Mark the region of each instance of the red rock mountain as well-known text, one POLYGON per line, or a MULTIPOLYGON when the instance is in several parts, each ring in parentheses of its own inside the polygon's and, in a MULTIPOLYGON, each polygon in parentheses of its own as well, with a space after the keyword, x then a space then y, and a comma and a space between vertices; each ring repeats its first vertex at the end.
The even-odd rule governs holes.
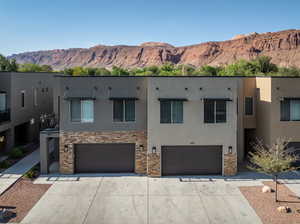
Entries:
POLYGON ((14 54, 8 58, 16 58, 18 63, 26 63, 47 64, 56 69, 62 69, 68 67, 80 66, 93 67, 104 67, 111 68, 113 65, 128 68, 149 66, 152 65, 161 65, 167 62, 171 62, 175 64, 189 64, 197 67, 204 65, 223 65, 231 63, 239 59, 251 59, 261 55, 266 55, 271 56, 274 63, 280 66, 293 66, 300 67, 300 30, 284 30, 286 31, 264 33, 260 34, 256 33, 252 33, 244 35, 239 35, 230 40, 217 42, 208 42, 189 46, 175 47, 166 43, 150 42, 144 43, 139 46, 125 46, 121 45, 115 46, 109 46, 99 45, 86 49, 82 48, 78 48, 62 50, 56 50, 29 52, 18 54, 14 54))

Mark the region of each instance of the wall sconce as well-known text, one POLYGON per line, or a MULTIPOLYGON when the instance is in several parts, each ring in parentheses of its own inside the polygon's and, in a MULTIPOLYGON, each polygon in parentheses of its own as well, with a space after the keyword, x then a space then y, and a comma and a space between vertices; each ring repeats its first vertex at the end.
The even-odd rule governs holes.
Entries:
POLYGON ((186 92, 188 89, 186 86, 185 88, 186 92))
POLYGON ((229 87, 226 89, 230 91, 231 89, 231 87, 229 87))
POLYGON ((154 145, 152 148, 152 153, 156 153, 157 151, 156 147, 154 145))
POLYGON ((5 140, 5 136, 0 136, 0 141, 2 144, 5 140))
POLYGON ((228 153, 231 154, 232 152, 232 148, 233 150, 232 146, 229 146, 228 149, 228 153))
POLYGON ((139 145, 139 147, 143 152, 144 146, 143 145, 139 145))
POLYGON ((159 87, 156 87, 156 90, 159 90, 159 87))
POLYGON ((140 90, 140 87, 138 86, 135 88, 138 90, 140 90))
POLYGON ((35 120, 36 119, 32 118, 30 120, 30 125, 34 125, 35 124, 35 120))
POLYGON ((280 90, 280 87, 276 87, 276 90, 280 90))
POLYGON ((64 151, 66 154, 69 150, 69 146, 68 145, 64 145, 64 151))
POLYGON ((109 85, 108 90, 112 90, 112 86, 111 88, 109 85))
POLYGON ((69 87, 67 86, 64 88, 67 90, 69 90, 69 87))
POLYGON ((201 91, 204 89, 201 87, 198 89, 201 91))

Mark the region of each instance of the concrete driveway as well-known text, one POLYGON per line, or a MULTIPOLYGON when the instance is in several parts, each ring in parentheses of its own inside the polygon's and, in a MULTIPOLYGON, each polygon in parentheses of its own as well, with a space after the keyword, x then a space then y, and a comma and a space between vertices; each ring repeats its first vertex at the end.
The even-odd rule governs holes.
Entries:
POLYGON ((75 175, 67 177, 60 176, 39 178, 35 183, 46 183, 53 182, 52 186, 23 220, 22 224, 68 224, 95 224, 99 223, 108 224, 161 224, 204 223, 217 223, 244 224, 249 223, 253 224, 262 223, 238 189, 238 186, 244 185, 248 186, 261 184, 260 181, 232 179, 225 180, 220 177, 190 177, 152 178, 137 176, 119 176, 91 175, 88 177, 75 175))

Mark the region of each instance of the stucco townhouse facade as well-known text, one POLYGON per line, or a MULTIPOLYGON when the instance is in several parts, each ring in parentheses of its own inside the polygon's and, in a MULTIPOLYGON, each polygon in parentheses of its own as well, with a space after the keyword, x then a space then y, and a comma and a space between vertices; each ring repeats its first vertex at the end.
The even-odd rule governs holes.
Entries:
POLYGON ((235 175, 251 149, 250 144, 257 138, 263 140, 265 144, 270 144, 280 137, 286 137, 291 139, 291 146, 300 147, 300 78, 262 77, 207 77, 203 76, 191 77, 123 77, 100 76, 90 77, 74 77, 61 75, 56 77, 56 83, 54 87, 54 110, 59 120, 59 130, 41 133, 44 147, 41 147, 42 173, 48 173, 50 151, 47 147, 47 139, 54 137, 59 139, 59 172, 65 174, 81 173, 130 172, 152 176, 217 174, 218 175, 235 175))
POLYGON ((43 114, 48 114, 53 112, 53 93, 52 89, 54 84, 54 73, 27 73, 5 72, 0 72, 0 155, 5 154, 15 146, 23 145, 29 143, 39 141, 40 121, 40 116, 43 114))

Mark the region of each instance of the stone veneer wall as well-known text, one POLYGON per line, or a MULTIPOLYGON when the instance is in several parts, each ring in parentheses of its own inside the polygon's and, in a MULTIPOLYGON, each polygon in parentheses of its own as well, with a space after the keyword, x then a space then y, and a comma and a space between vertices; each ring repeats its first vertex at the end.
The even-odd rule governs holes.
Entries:
POLYGON ((158 153, 148 153, 148 163, 147 161, 148 167, 147 174, 150 176, 154 177, 158 177, 161 176, 161 171, 160 166, 161 168, 161 163, 160 154, 158 153))
POLYGON ((73 174, 75 170, 74 169, 74 156, 74 144, 95 143, 136 143, 135 160, 135 172, 139 174, 147 174, 147 135, 146 131, 112 131, 90 132, 65 132, 61 131, 60 134, 60 172, 64 174, 73 174), (66 151, 65 146, 68 146, 66 151), (140 147, 141 144, 144 147, 140 147))
POLYGON ((223 155, 223 173, 224 176, 231 176, 236 175, 237 171, 237 154, 233 153, 228 153, 223 155))

